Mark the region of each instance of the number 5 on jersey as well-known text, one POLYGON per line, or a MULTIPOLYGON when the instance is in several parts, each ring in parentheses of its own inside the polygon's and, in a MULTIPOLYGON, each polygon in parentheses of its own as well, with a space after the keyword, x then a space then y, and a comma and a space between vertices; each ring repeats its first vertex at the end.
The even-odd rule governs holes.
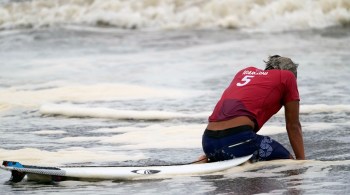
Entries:
POLYGON ((240 87, 245 85, 249 83, 254 76, 250 75, 246 75, 246 76, 242 78, 241 82, 238 82, 236 85, 240 87))

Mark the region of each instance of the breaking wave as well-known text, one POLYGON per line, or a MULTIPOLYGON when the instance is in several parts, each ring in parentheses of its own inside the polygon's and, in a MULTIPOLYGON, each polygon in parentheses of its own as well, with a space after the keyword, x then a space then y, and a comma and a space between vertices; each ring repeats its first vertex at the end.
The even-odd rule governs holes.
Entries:
POLYGON ((129 29, 154 29, 215 28, 244 29, 268 31, 279 31, 318 28, 324 28, 332 26, 342 26, 349 25, 350 21, 350 1, 346 0, 329 0, 315 1, 293 0, 196 0, 189 1, 185 0, 69 0, 31 0, 27 1, 3 1, 0 5, 0 29, 34 28, 38 28, 67 25, 72 25, 113 27, 129 29))

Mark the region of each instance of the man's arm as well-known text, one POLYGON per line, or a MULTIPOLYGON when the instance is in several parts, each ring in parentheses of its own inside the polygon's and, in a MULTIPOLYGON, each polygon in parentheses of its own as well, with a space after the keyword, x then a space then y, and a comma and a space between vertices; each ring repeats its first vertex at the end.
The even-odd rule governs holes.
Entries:
POLYGON ((286 128, 287 130, 288 136, 295 155, 297 160, 304 160, 305 158, 304 147, 302 131, 301 126, 299 119, 299 101, 293 101, 289 102, 284 105, 285 109, 286 128))

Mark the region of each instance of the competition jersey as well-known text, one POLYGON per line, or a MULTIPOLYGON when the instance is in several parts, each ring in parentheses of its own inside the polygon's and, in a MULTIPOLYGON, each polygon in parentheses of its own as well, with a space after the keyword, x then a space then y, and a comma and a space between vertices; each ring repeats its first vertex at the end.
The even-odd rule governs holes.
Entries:
POLYGON ((266 71, 253 67, 248 67, 238 72, 227 89, 223 93, 212 114, 209 118, 209 122, 225 121, 240 116, 247 116, 256 123, 255 131, 257 131, 276 113, 280 110, 283 105, 290 101, 300 101, 296 78, 292 72, 287 70, 266 70, 266 71))

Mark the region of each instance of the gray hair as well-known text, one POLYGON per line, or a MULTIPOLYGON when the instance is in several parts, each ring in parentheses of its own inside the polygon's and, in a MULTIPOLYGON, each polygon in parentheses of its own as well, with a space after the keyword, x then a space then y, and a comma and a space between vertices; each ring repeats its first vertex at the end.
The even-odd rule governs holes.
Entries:
POLYGON ((298 64, 294 63, 291 59, 286 57, 282 57, 278 55, 269 56, 269 57, 267 61, 264 61, 266 65, 266 66, 265 70, 278 69, 283 70, 287 70, 292 71, 296 78, 297 76, 297 70, 298 64))

